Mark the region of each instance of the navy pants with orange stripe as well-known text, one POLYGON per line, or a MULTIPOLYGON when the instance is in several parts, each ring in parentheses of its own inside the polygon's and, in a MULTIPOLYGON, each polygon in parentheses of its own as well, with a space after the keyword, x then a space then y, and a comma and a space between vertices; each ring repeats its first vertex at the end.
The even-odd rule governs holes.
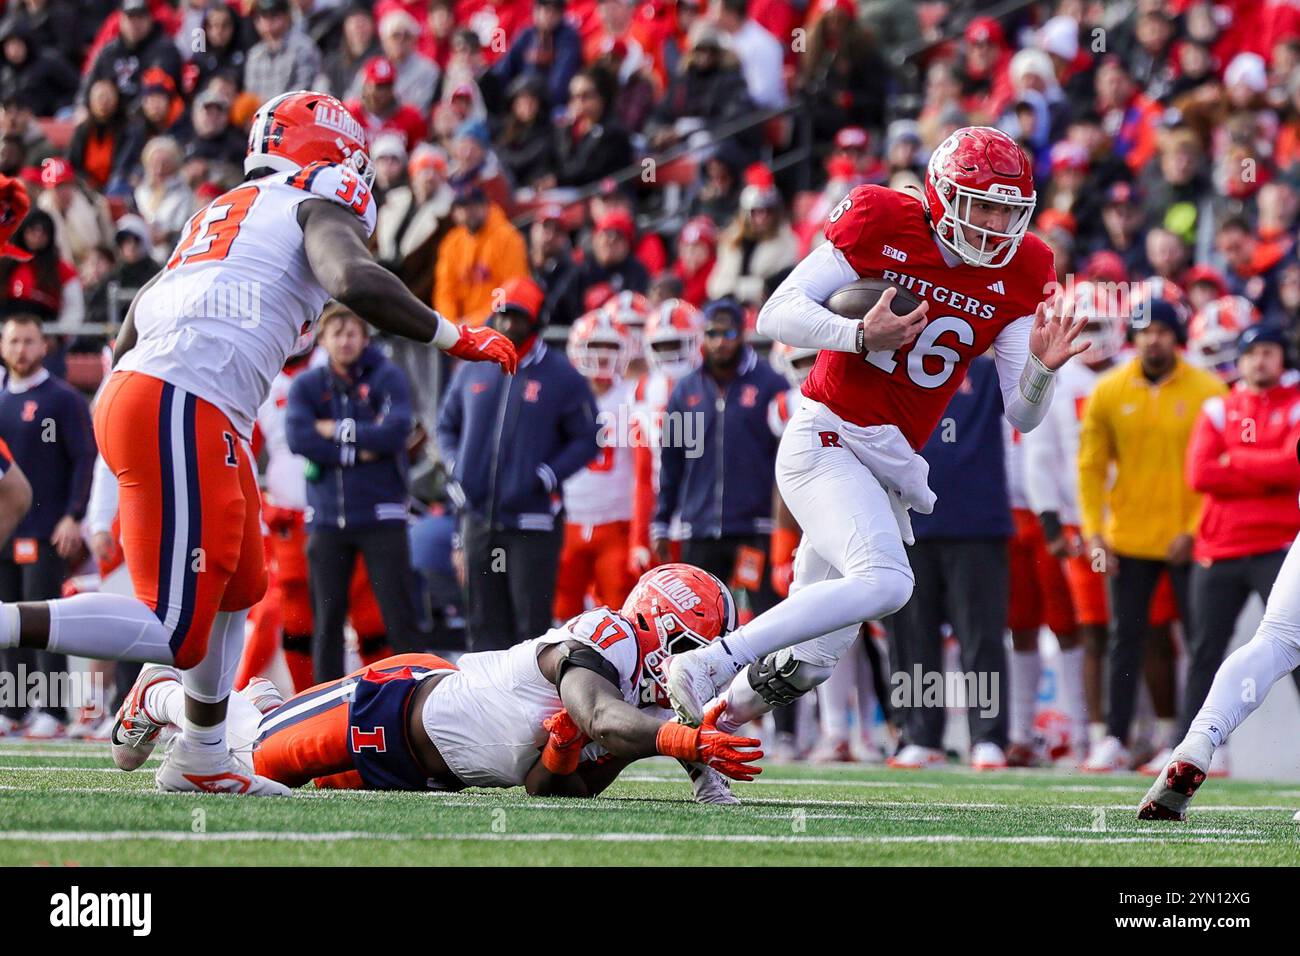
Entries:
POLYGON ((260 527, 260 496, 247 447, 221 410, 182 389, 144 373, 115 371, 96 403, 94 426, 99 451, 118 480, 121 543, 136 597, 150 607, 171 635, 170 646, 177 667, 191 668, 205 657, 214 617, 219 611, 239 611, 253 606, 265 593, 267 581, 260 527))

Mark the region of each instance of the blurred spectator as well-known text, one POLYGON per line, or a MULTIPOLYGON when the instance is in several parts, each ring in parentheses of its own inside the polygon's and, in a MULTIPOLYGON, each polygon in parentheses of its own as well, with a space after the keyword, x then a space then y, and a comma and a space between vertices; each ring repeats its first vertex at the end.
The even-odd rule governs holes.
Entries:
MULTIPOLYGON (((758 106, 766 108, 778 108, 785 105, 787 97, 783 64, 786 53, 781 42, 749 16, 750 0, 721 0, 716 15, 716 23, 722 34, 723 43, 739 60, 751 100, 758 106)), ((846 110, 852 106, 850 101, 841 101, 846 110)))
MULTIPOLYGON (((582 25, 582 61, 590 65, 606 52, 613 43, 621 42, 626 50, 627 69, 631 71, 638 70, 653 59, 653 54, 640 39, 635 18, 636 3, 631 0, 596 0, 594 21, 582 25)), ((552 104, 558 107, 561 103, 552 104)))
POLYGON ((839 128, 846 126, 879 128, 884 120, 885 88, 888 71, 870 32, 857 21, 853 0, 818 0, 814 7, 814 18, 807 39, 808 49, 801 59, 798 83, 811 117, 813 144, 827 143, 839 128))
POLYGON ((1102 118, 1104 128, 1117 131, 1113 138, 1113 149, 1135 173, 1143 168, 1154 154, 1156 147, 1156 122, 1162 111, 1159 105, 1146 96, 1134 82, 1125 64, 1114 55, 1107 55, 1102 60, 1095 74, 1096 107, 1102 118))
POLYGON ((84 298, 76 270, 72 264, 60 257, 52 217, 42 210, 34 208, 20 226, 13 239, 14 245, 32 254, 31 260, 21 261, 11 258, 0 258, 0 315, 31 314, 45 322, 57 322, 65 326, 74 326, 80 323, 84 315, 84 298))
POLYGON ((426 302, 433 302, 435 262, 439 247, 452 226, 452 203, 455 195, 446 181, 447 163, 445 154, 436 147, 420 144, 408 161, 408 184, 389 190, 379 211, 375 236, 378 260, 401 278, 414 295, 426 302))
POLYGON ((797 240, 785 217, 779 193, 773 188, 750 185, 741 193, 739 218, 722 234, 718 244, 718 257, 707 284, 710 298, 733 297, 746 305, 761 306, 763 282, 769 276, 795 263, 797 252, 797 240))
POLYGON ((12 28, 25 34, 32 50, 44 51, 54 55, 69 68, 80 67, 82 55, 81 31, 77 21, 89 14, 90 23, 95 21, 93 11, 75 8, 88 5, 66 3, 59 0, 15 0, 7 5, 3 21, 0 25, 0 36, 12 28))
POLYGON ((1141 196, 1131 184, 1122 181, 1116 183, 1108 190, 1102 210, 1104 234, 1102 247, 1118 254, 1122 259, 1127 270, 1133 274, 1147 274, 1150 269, 1143 240, 1144 224, 1144 215, 1141 196))
POLYGON ((1194 132, 1183 127, 1168 130, 1160 135, 1158 161, 1143 172, 1142 181, 1147 219, 1151 225, 1162 226, 1178 235, 1187 243, 1195 242, 1206 218, 1210 215, 1208 198, 1210 191, 1209 177, 1205 168, 1203 147, 1194 132))
POLYGON ((385 133, 372 141, 370 154, 375 166, 376 174, 372 189, 377 203, 382 205, 390 190, 404 185, 406 180, 407 151, 403 137, 395 133, 385 133))
MULTIPOLYGON (((1068 100, 1077 106, 1091 102, 1093 95, 1092 60, 1088 53, 1080 49, 1080 24, 1071 16, 1059 15, 1048 20, 1034 37, 1036 46, 1051 56, 1058 83, 1065 93, 1068 100)), ((1091 33, 1090 40, 1097 34, 1091 33)))
POLYGON ((456 16, 452 0, 429 0, 424 28, 417 45, 418 51, 440 68, 444 68, 451 54, 452 38, 456 25, 456 16))
POLYGON ((13 135, 18 137, 23 147, 23 156, 25 165, 38 166, 46 159, 55 156, 57 152, 33 117, 29 92, 22 91, 0 98, 0 135, 13 135))
POLYGON ((1300 486, 1300 465, 1295 454, 1300 435, 1300 387, 1280 384, 1287 364, 1287 342, 1281 329, 1269 324, 1250 327, 1238 339, 1236 366, 1241 381, 1226 395, 1208 399, 1198 416, 1187 454, 1187 478, 1192 487, 1205 495, 1204 510, 1195 541, 1189 591, 1194 625, 1188 640, 1189 667, 1175 740, 1181 740, 1206 697, 1233 634, 1237 618, 1253 592, 1266 602, 1288 549, 1300 530, 1300 511, 1295 503, 1300 486))
POLYGON ((338 41, 338 35, 345 13, 340 0, 292 0, 294 23, 294 29, 306 35, 323 54, 332 52, 338 41))
POLYGON ((303 33, 293 29, 287 0, 254 0, 253 7, 254 24, 259 40, 247 53, 244 69, 244 87, 264 102, 279 94, 294 90, 309 88, 320 70, 321 56, 315 44, 303 33))
POLYGON ((67 158, 77 172, 94 188, 103 190, 107 187, 117 162, 117 152, 124 135, 125 120, 117 87, 111 80, 101 79, 92 84, 89 91, 87 117, 75 126, 67 152, 67 158))
POLYGON ((191 182, 201 181, 209 178, 243 180, 242 161, 247 149, 247 135, 230 123, 231 103, 215 85, 205 89, 195 97, 190 112, 179 121, 174 134, 182 145, 183 162, 191 172, 186 178, 191 182))
POLYGON ((181 77, 181 57, 173 41, 152 17, 148 0, 123 0, 117 24, 118 36, 103 46, 82 78, 80 102, 85 102, 85 93, 96 80, 105 79, 113 81, 126 101, 130 102, 139 94, 142 75, 152 67, 160 68, 171 78, 174 88, 179 88, 181 77))
POLYGON ((1152 276, 1177 283, 1188 265, 1188 248, 1180 238, 1167 230, 1157 228, 1151 230, 1146 234, 1145 255, 1152 276))
POLYGON ((1257 234, 1264 242, 1281 242, 1289 252, 1294 248, 1297 219, 1300 214, 1300 197, 1295 186, 1285 181, 1275 181, 1263 185, 1258 194, 1256 206, 1257 234))
POLYGON ((961 81, 956 68, 950 61, 939 60, 933 63, 926 69, 924 91, 924 104, 917 120, 924 147, 932 150, 947 136, 943 129, 954 110, 964 116, 961 104, 961 81))
POLYGON ((512 82, 507 92, 508 112, 496 141, 496 152, 502 165, 516 188, 532 187, 550 173, 553 129, 548 113, 542 81, 534 74, 524 73, 512 82))
POLYGON ((452 475, 451 496, 461 514, 460 557, 468 593, 468 634, 471 651, 501 649, 542 634, 551 626, 556 576, 563 535, 562 483, 598 455, 595 399, 588 384, 560 352, 549 348, 539 335, 543 291, 526 276, 505 283, 500 309, 493 314, 493 325, 514 343, 521 359, 515 376, 503 376, 481 364, 462 363, 452 378, 442 404, 437 427, 437 450, 452 475))
POLYGON ((353 4, 347 8, 342 20, 342 38, 336 49, 323 58, 320 76, 316 83, 342 100, 353 87, 358 73, 363 66, 382 54, 376 34, 376 27, 370 10, 360 4, 353 4))
POLYGON ((85 305, 84 322, 106 324, 110 321, 108 294, 109 285, 113 280, 113 273, 115 262, 114 254, 111 246, 100 246, 90 250, 83 256, 78 268, 79 280, 82 286, 85 305))
POLYGON ((1173 91, 1173 84, 1177 71, 1171 59, 1172 47, 1175 35, 1175 23, 1163 9, 1151 7, 1139 12, 1135 29, 1136 44, 1124 57, 1130 66, 1134 81, 1154 100, 1166 100, 1173 91))
MULTIPOLYGON (((203 49, 191 53, 190 64, 197 69, 194 88, 203 89, 214 75, 222 72, 243 78, 247 54, 244 43, 245 24, 234 8, 224 2, 212 2, 204 9, 202 22, 203 36, 203 49)), ((183 31, 178 37, 192 35, 183 31)))
POLYGON ((166 256, 174 246, 184 225, 195 208, 195 196, 180 174, 182 156, 180 148, 174 139, 164 136, 151 139, 142 152, 143 175, 133 194, 137 211, 150 226, 153 245, 160 255, 166 256))
POLYGON ((1218 224, 1215 238, 1217 250, 1224 264, 1223 274, 1230 294, 1243 295, 1252 301, 1261 312, 1267 312, 1275 307, 1277 300, 1277 275, 1278 267, 1287 249, 1280 241, 1268 242, 1259 241, 1245 218, 1233 217, 1218 224))
MULTIPOLYGON (((719 34, 713 26, 701 22, 694 31, 689 54, 672 78, 648 125, 651 145, 656 149, 664 149, 697 131, 720 126, 754 110, 745 79, 733 56, 724 52, 719 34)), ((736 138, 737 145, 742 147, 741 163, 747 161, 757 146, 759 133, 753 132, 736 138)))
MULTIPOLYGON (((593 223, 599 221, 612 213, 624 213, 636 222, 636 205, 630 183, 621 184, 608 177, 599 183, 588 204, 589 220, 593 223)), ((649 275, 654 276, 668 268, 670 259, 667 246, 658 231, 651 230, 635 230, 632 246, 632 254, 641 264, 649 275)))
MULTIPOLYGON (((381 50, 396 72, 394 91, 399 102, 412 107, 423 115, 428 114, 441 73, 440 68, 415 50, 420 25, 410 14, 399 8, 380 17, 378 24, 381 50)), ((360 96, 361 76, 355 76, 347 98, 354 99, 360 96)))
POLYGON ((677 260, 671 272, 680 280, 682 288, 677 296, 701 309, 708 299, 708 283, 716 262, 716 253, 718 240, 716 228, 708 217, 702 216, 688 220, 677 238, 677 260))
POLYGON ((633 156, 628 134, 610 113, 616 89, 614 77, 601 68, 588 67, 576 74, 570 83, 567 113, 563 122, 555 130, 553 137, 553 173, 542 177, 538 184, 543 188, 584 186, 623 170, 633 162, 633 156))
POLYGON ((546 295, 542 312, 545 325, 570 326, 583 310, 581 271, 573 259, 570 237, 563 227, 563 211, 560 206, 542 206, 530 227, 528 238, 528 257, 532 276, 546 295))
POLYGON ((539 0, 533 5, 532 25, 522 30, 516 35, 507 52, 492 68, 504 87, 508 87, 521 77, 530 76, 539 81, 545 107, 559 107, 565 102, 570 80, 582 64, 582 44, 576 30, 565 21, 565 0, 539 0))
POLYGON ((28 93, 33 111, 37 116, 49 117, 65 106, 69 105, 78 89, 79 77, 71 64, 52 49, 37 46, 24 27, 11 19, 0 25, 0 97, 22 90, 28 93))
POLYGON ((467 120, 458 127, 451 141, 449 153, 451 161, 449 179, 454 188, 471 185, 479 186, 491 201, 506 211, 512 208, 511 192, 499 159, 493 149, 487 125, 483 120, 467 120))
POLYGON ((90 250, 110 244, 113 233, 113 225, 108 205, 103 196, 82 189, 71 166, 64 159, 50 158, 43 164, 41 174, 42 189, 34 205, 51 215, 60 257, 77 265, 90 250))
POLYGON ((445 106, 460 98, 468 101, 462 104, 460 118, 486 119, 500 115, 505 105, 504 95, 505 85, 497 74, 491 71, 485 59, 478 34, 468 29, 456 30, 453 36, 451 52, 442 73, 438 102, 445 106))
POLYGON ((1287 338, 1292 354, 1300 354, 1297 349, 1300 344, 1300 260, 1293 256, 1280 263, 1278 270, 1278 288, 1277 301, 1273 309, 1264 315, 1266 320, 1282 329, 1287 338))
POLYGON ((617 210, 608 213, 593 225, 590 254, 584 256, 578 281, 582 291, 584 310, 597 307, 611 295, 624 291, 647 292, 649 283, 649 272, 632 254, 636 231, 634 220, 627 211, 617 210))
POLYGON ((289 391, 286 429, 290 451, 308 459, 307 505, 308 557, 314 620, 312 648, 316 683, 339 678, 345 673, 343 630, 348 615, 350 587, 358 554, 363 558, 392 649, 399 654, 426 650, 416 627, 415 588, 407 529, 409 498, 406 445, 413 423, 408 382, 401 370, 370 343, 368 325, 344 306, 334 305, 321 317, 318 339, 330 362, 297 375, 289 391))
POLYGON ((419 110, 400 101, 395 92, 396 73, 390 61, 383 57, 374 57, 366 63, 361 72, 362 87, 359 100, 349 101, 346 106, 362 125, 372 143, 383 133, 391 132, 401 135, 406 150, 411 151, 427 134, 427 125, 419 110))
POLYGON ((1224 386, 1213 374, 1188 364, 1177 351, 1187 336, 1176 307, 1159 298, 1143 301, 1131 320, 1136 357, 1103 375, 1085 407, 1078 458, 1082 532, 1093 560, 1108 576, 1111 616, 1107 736, 1090 752, 1084 768, 1096 771, 1127 769, 1129 738, 1148 633, 1148 610, 1160 575, 1168 571, 1183 627, 1193 634, 1197 625, 1188 600, 1188 580, 1194 537, 1202 511, 1200 496, 1185 482, 1184 462, 1195 419, 1205 399, 1224 394, 1224 386))
POLYGON ((951 430, 937 429, 921 452, 930 465, 929 484, 939 498, 932 513, 910 515, 915 542, 905 548, 917 582, 909 602, 886 621, 897 660, 891 662, 895 675, 904 674, 911 692, 900 695, 895 684, 894 715, 902 727, 905 746, 888 762, 892 767, 918 768, 944 763, 943 735, 946 707, 920 703, 917 682, 944 671, 942 626, 947 623, 960 644, 961 672, 980 675, 993 699, 967 703, 972 765, 981 770, 1005 766, 1008 726, 1007 659, 1003 636, 1008 622, 1008 542, 1013 530, 1008 498, 1000 393, 994 360, 983 355, 973 360, 946 413, 951 430))
POLYGON ((609 115, 619 123, 630 133, 639 133, 648 121, 655 107, 659 91, 648 65, 632 67, 628 58, 628 47, 622 40, 610 40, 607 48, 591 65, 609 73, 615 80, 615 87, 609 115))
POLYGON ((127 124, 120 145, 116 151, 114 175, 109 187, 109 193, 120 195, 136 185, 141 179, 143 150, 152 139, 173 134, 185 112, 185 103, 168 75, 162 69, 152 68, 143 75, 137 111, 127 124))
MULTIPOLYGON (((1011 53, 1001 24, 993 17, 979 16, 969 22, 964 33, 961 79, 962 83, 961 107, 970 114, 972 124, 989 125, 1000 116, 1011 102, 1013 93, 1009 72, 1011 53)), ((1075 40, 1077 46, 1077 30, 1075 40)))
POLYGON ((691 188, 687 202, 687 215, 691 217, 706 216, 716 224, 730 222, 739 210, 739 199, 742 188, 739 175, 743 157, 738 147, 729 142, 721 145, 719 149, 701 164, 698 180, 691 188))
MULTIPOLYGON (((71 561, 84 549, 80 523, 85 516, 96 454, 89 413, 84 398, 66 382, 52 376, 44 367, 46 346, 37 317, 11 313, 0 334, 0 351, 9 377, 0 401, 0 438, 32 485, 32 507, 0 548, 0 600, 7 603, 58 598, 71 561)), ((21 665, 30 673, 52 677, 67 671, 66 658, 60 654, 16 648, 0 655, 0 668, 14 674, 21 665)), ((46 696, 28 716, 27 736, 48 737, 62 735, 63 708, 46 696)), ((25 716, 24 709, 6 705, 4 716, 14 721, 25 716)))
MULTIPOLYGON (((1031 145, 1038 164, 1037 171, 1042 170, 1042 161, 1052 149, 1052 144, 1062 139, 1069 114, 1069 105, 1059 84, 1050 56, 1041 50, 1027 48, 1016 53, 1010 61, 1009 72, 1014 94, 1013 107, 1016 117, 1027 114, 1032 120, 1027 126, 1012 118, 1011 114, 1004 113, 999 126, 1013 136, 1026 138, 1031 145)), ((1085 154, 1084 168, 1088 158, 1085 154)))
POLYGON ((670 522, 678 515, 684 533, 680 560, 703 568, 748 597, 750 611, 760 613, 776 603, 767 568, 772 519, 772 503, 777 440, 767 423, 767 410, 774 396, 789 387, 786 381, 745 342, 745 310, 733 299, 714 301, 705 308, 703 364, 676 382, 665 410, 665 421, 696 421, 693 445, 686 431, 660 446, 659 488, 651 530, 651 547, 657 563, 673 561, 669 539, 670 522))
POLYGON ((489 201, 482 188, 472 185, 458 187, 451 207, 455 225, 447 234, 438 249, 433 302, 435 309, 450 321, 480 326, 486 322, 496 301, 494 294, 508 279, 527 275, 528 269, 523 237, 509 221, 499 206, 489 201))
MULTIPOLYGON (((161 268, 161 263, 153 258, 153 243, 149 226, 140 215, 129 214, 123 216, 117 221, 114 242, 117 251, 118 263, 113 272, 113 279, 125 290, 139 291, 161 268)), ((168 249, 164 254, 170 254, 168 249)))

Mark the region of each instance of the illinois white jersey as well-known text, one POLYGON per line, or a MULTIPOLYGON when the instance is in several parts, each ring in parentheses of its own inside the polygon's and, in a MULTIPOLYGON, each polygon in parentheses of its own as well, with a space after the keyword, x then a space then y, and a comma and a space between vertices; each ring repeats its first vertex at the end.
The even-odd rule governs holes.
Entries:
POLYGON ((617 671, 619 692, 628 704, 638 704, 642 659, 633 626, 611 609, 603 607, 586 612, 536 638, 506 650, 467 654, 457 660, 459 670, 448 674, 426 700, 422 717, 424 728, 455 775, 469 786, 504 787, 520 786, 539 756, 547 735, 541 723, 564 707, 557 688, 543 676, 536 660, 543 649, 558 642, 577 641, 596 649, 617 671))
POLYGON ((257 413, 257 426, 262 434, 267 457, 265 473, 265 496, 268 504, 277 507, 301 511, 306 509, 306 481, 305 474, 306 460, 289 449, 287 438, 287 405, 289 392, 297 374, 308 367, 304 364, 291 372, 281 371, 272 382, 269 395, 257 413))
POLYGON ((597 398, 599 433, 598 437, 599 453, 595 459, 564 482, 563 489, 567 521, 572 524, 591 526, 631 520, 633 508, 634 474, 632 428, 635 384, 622 379, 597 398))
POLYGON ((1022 436, 1025 459, 1025 489, 1030 507, 1037 513, 1055 511, 1063 524, 1078 525, 1080 520, 1077 456, 1085 404, 1104 370, 1094 370, 1080 360, 1066 362, 1058 372, 1054 397, 1045 418, 1038 427, 1022 436))
POLYGON ((308 265, 296 208, 307 199, 322 198, 347 206, 361 219, 368 235, 374 232, 376 205, 366 184, 347 166, 316 162, 295 172, 277 174, 240 185, 215 200, 190 218, 160 278, 135 301, 135 324, 138 341, 117 367, 158 377, 209 402, 222 411, 245 439, 249 438, 257 411, 268 395, 272 381, 314 325, 329 297, 308 265))

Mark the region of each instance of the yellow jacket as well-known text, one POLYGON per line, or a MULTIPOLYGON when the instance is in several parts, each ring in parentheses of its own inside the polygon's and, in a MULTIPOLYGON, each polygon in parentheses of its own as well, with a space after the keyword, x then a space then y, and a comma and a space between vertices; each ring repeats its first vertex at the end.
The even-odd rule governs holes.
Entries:
POLYGON ((1102 534, 1110 547, 1121 556, 1164 560, 1170 542, 1181 533, 1195 534, 1200 518, 1202 499, 1189 485, 1184 474, 1185 452, 1198 414, 1205 399, 1226 393, 1226 386, 1210 373, 1190 365, 1179 356, 1172 372, 1155 385, 1146 379, 1137 358, 1104 374, 1098 381, 1086 405, 1078 455, 1081 532, 1086 536, 1102 534), (1116 463, 1114 484, 1107 490, 1110 463, 1116 463))
POLYGON ((479 326, 483 325, 493 306, 494 290, 501 288, 507 279, 529 274, 523 236, 509 221, 499 206, 490 204, 482 229, 476 235, 461 225, 452 228, 440 244, 437 257, 433 307, 449 320, 479 326))

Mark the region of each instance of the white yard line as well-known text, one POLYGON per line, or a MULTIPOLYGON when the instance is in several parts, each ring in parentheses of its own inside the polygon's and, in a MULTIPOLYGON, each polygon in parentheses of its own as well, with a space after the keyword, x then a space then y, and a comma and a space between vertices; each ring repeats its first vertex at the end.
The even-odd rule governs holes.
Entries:
POLYGON ((855 836, 832 836, 740 834, 621 833, 478 833, 415 834, 363 831, 290 832, 280 831, 233 831, 225 833, 195 833, 184 831, 0 831, 0 842, 73 843, 97 843, 133 840, 177 843, 266 842, 325 843, 356 841, 398 842, 431 841, 523 842, 527 843, 570 842, 648 843, 663 842, 766 844, 904 844, 975 843, 1035 845, 1145 843, 1268 844, 1269 840, 1207 837, 1171 838, 1165 833, 1142 837, 1117 837, 991 836, 956 834, 855 836))

